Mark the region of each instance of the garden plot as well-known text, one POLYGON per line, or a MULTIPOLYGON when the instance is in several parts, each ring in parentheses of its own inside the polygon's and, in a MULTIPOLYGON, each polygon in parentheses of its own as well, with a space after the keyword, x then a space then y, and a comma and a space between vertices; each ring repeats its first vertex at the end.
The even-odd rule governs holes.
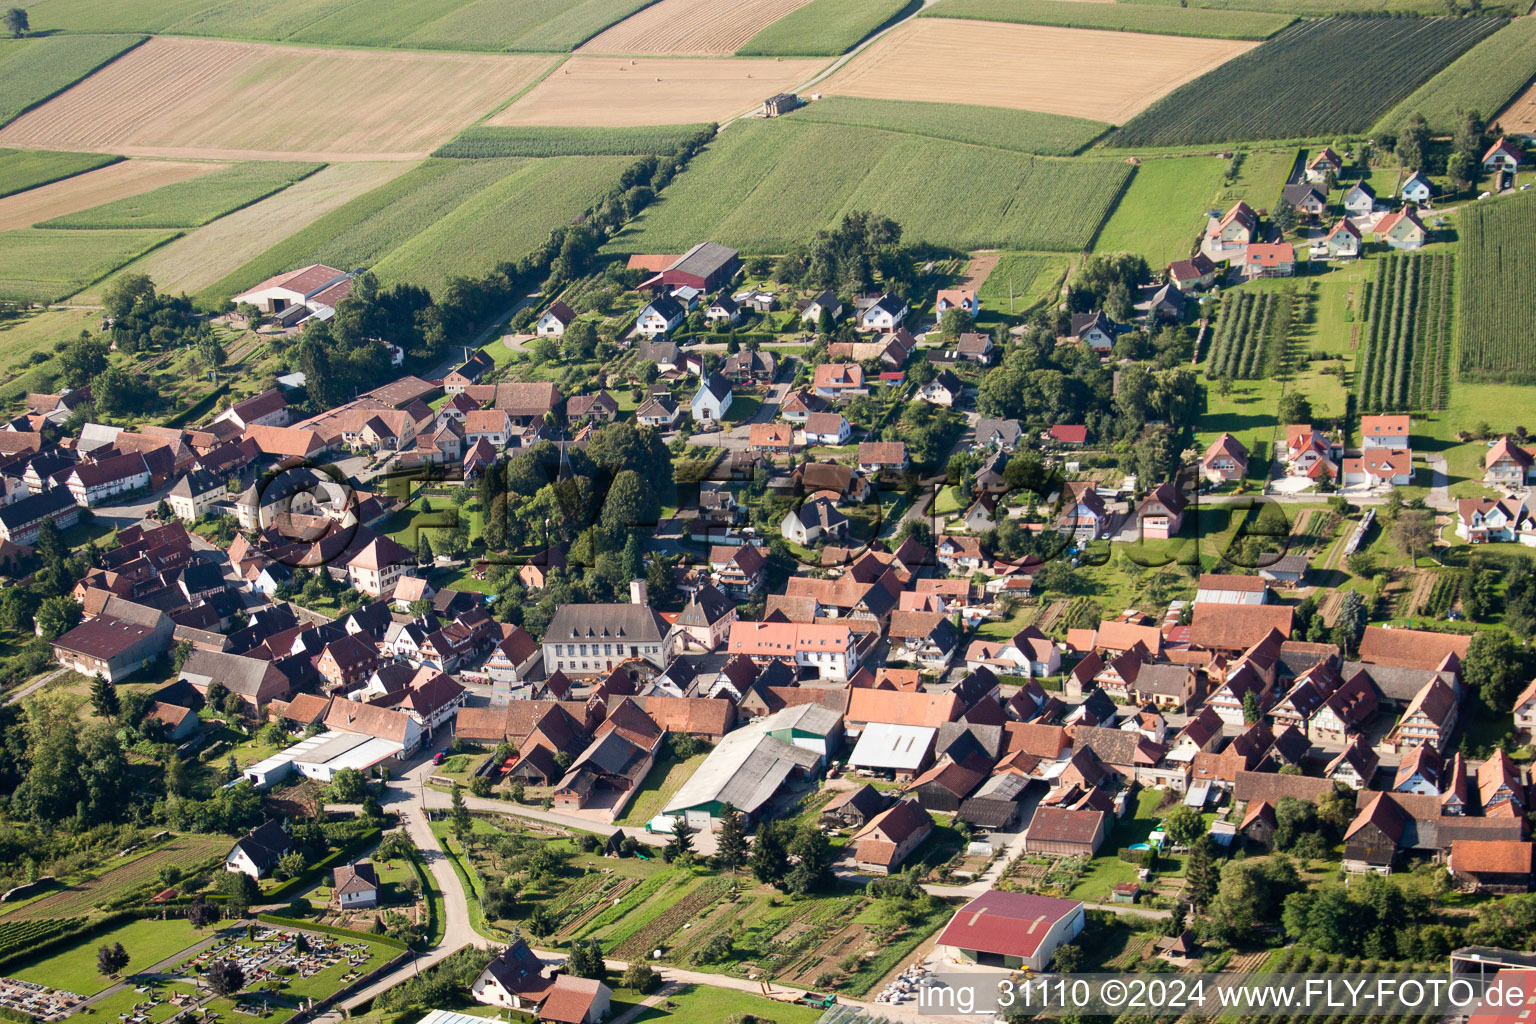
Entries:
POLYGON ((757 106, 765 97, 794 88, 814 75, 825 64, 824 60, 641 58, 602 57, 580 54, 567 61, 517 101, 487 120, 490 125, 599 126, 616 127, 661 124, 684 124, 728 120, 757 106))
POLYGON ((1163 95, 1255 46, 1250 42, 947 19, 917 19, 897 27, 848 63, 820 88, 827 95, 975 104, 1068 115, 1119 124, 1163 95))
POLYGON ((188 158, 255 159, 281 154, 319 160, 379 158, 406 159, 426 154, 537 77, 552 62, 549 57, 347 51, 181 38, 154 38, 47 103, 24 114, 0 131, 0 145, 188 158))

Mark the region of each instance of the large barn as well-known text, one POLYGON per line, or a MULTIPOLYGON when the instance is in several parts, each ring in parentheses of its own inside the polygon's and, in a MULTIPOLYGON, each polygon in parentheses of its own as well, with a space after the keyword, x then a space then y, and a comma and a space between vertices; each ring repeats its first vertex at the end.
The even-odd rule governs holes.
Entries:
POLYGON ((703 292, 711 292, 721 288, 734 277, 742 265, 737 251, 714 242, 704 242, 696 245, 639 286, 641 290, 650 290, 657 293, 683 287, 693 288, 703 292))
POLYGON ((984 893, 957 911, 937 940, 936 953, 953 961, 1012 969, 1044 970, 1049 964, 1057 948, 1072 941, 1085 926, 1084 904, 1079 901, 1046 897, 1030 894, 995 890, 984 893))

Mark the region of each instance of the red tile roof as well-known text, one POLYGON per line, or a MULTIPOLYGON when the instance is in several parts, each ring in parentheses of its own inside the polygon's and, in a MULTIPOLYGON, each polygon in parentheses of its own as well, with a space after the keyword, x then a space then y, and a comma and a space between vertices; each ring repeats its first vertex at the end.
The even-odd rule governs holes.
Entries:
POLYGON ((1082 902, 1021 893, 994 890, 981 895, 957 911, 938 939, 938 945, 1027 958, 1035 956, 1042 942, 1055 924, 1081 911, 1082 902))

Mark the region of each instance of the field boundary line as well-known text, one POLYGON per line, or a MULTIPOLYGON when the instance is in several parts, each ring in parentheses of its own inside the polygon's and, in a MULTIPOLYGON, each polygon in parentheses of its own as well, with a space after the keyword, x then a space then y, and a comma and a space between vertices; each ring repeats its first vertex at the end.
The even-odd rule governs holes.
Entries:
POLYGON ((104 68, 129 54, 146 43, 151 38, 148 34, 132 33, 80 33, 87 34, 138 36, 138 41, 91 68, 84 74, 62 86, 53 92, 39 99, 18 111, 10 118, 0 122, 0 129, 14 122, 33 110, 46 104, 99 72, 104 68))
POLYGON ((562 54, 546 70, 527 85, 473 123, 470 127, 494 126, 486 125, 490 118, 494 117, 519 100, 540 84, 568 61, 573 54, 562 54))

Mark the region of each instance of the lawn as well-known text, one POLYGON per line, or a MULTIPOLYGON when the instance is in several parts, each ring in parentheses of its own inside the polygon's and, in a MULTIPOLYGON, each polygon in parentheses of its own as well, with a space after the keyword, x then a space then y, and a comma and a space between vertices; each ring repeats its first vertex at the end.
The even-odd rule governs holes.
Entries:
POLYGON ((878 28, 913 6, 910 0, 814 0, 766 27, 737 51, 737 56, 760 56, 835 55, 845 52, 878 28))
POLYGON ((809 104, 787 115, 792 121, 832 123, 873 128, 1037 154, 1067 156, 1078 152, 1111 127, 1088 119, 994 107, 833 96, 809 104))
POLYGON ((1118 3, 1084 3, 1071 0, 940 0, 924 10, 922 16, 964 18, 1082 28, 1233 39, 1266 39, 1294 21, 1293 16, 1257 12, 1204 10, 1118 3))
POLYGON ((109 987, 114 981, 97 973, 96 954, 100 946, 120 942, 129 953, 130 961, 122 976, 126 977, 167 959, 213 934, 209 931, 197 932, 185 919, 178 918, 163 921, 150 919, 134 921, 97 934, 74 945, 8 972, 9 976, 89 996, 109 987))
POLYGON ((755 415, 761 406, 762 401, 758 396, 747 394, 738 394, 733 396, 730 407, 726 411, 723 418, 726 422, 739 424, 745 422, 755 415))
POLYGON ((1094 242, 1094 252, 1140 252, 1154 268, 1161 268, 1171 261, 1187 258, 1206 223, 1206 216, 1224 180, 1226 162, 1214 157, 1149 158, 1141 163, 1094 242))
POLYGON ((174 232, 147 230, 67 231, 29 228, 0 232, 0 298, 42 302, 54 301, 69 296, 175 236, 174 232))
POLYGON ((669 751, 666 756, 655 763, 627 807, 625 815, 616 823, 625 826, 641 827, 661 812, 666 803, 692 775, 707 756, 707 751, 679 762, 669 751))
POLYGON ((992 315, 1020 315, 1036 304, 1052 298, 1058 294, 1072 259, 1059 254, 1007 253, 1002 255, 978 291, 982 322, 992 315))
POLYGON ((222 170, 43 222, 39 227, 100 229, 113 228, 166 228, 199 226, 235 210, 256 202, 319 170, 324 165, 315 163, 250 162, 232 165, 222 170))
POLYGON ((667 999, 662 1005, 647 1009, 635 1019, 635 1023, 666 1021, 678 1024, 697 1024, 701 1022, 721 1022, 738 1019, 747 1014, 784 1024, 813 1024, 826 1012, 818 1009, 766 998, 749 993, 706 986, 689 985, 667 999))
POLYGON ((0 197, 13 194, 66 178, 116 162, 122 158, 109 155, 30 150, 0 149, 0 197))
MULTIPOLYGON (((72 35, 0 40, 0 125, 4 125, 29 109, 59 93, 132 47, 143 41, 142 37, 125 35, 72 35)), ((39 13, 33 10, 33 32, 41 28, 39 13)))
POLYGON ((1061 162, 1022 156, 1016 152, 837 124, 819 124, 779 119, 742 122, 714 140, 645 212, 610 244, 609 251, 620 253, 681 251, 703 236, 750 252, 783 253, 818 231, 833 226, 847 210, 874 209, 902 224, 904 240, 962 249, 991 248, 1072 252, 1086 247, 1122 189, 1132 167, 1120 162, 1082 160, 1073 164, 1073 174, 1063 174, 1061 162), (946 197, 967 196, 959 207, 946 197))

